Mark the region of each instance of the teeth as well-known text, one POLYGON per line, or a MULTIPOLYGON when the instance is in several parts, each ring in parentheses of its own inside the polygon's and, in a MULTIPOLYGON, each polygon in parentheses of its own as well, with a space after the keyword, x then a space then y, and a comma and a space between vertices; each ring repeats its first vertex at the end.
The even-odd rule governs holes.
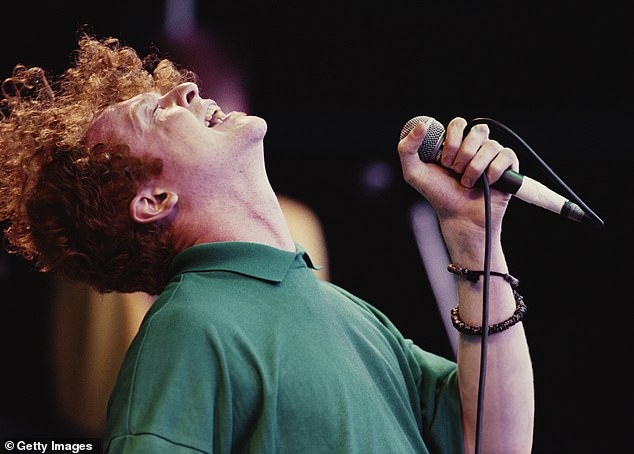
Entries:
POLYGON ((215 123, 222 123, 226 117, 226 116, 222 110, 218 108, 213 114, 212 119, 211 121, 215 123))
POLYGON ((222 123, 226 116, 218 106, 213 104, 208 107, 205 117, 204 122, 206 127, 213 126, 222 123))

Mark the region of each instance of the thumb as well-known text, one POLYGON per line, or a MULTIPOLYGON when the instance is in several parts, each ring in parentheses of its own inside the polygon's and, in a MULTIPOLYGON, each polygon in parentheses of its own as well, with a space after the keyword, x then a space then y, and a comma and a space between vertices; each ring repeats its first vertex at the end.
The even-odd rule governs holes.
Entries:
MULTIPOLYGON (((405 181, 420 191, 421 182, 424 181, 429 165, 419 159, 418 150, 428 131, 428 127, 423 122, 419 122, 398 144, 398 151, 405 181)), ((439 166, 430 166, 434 168, 439 166)))

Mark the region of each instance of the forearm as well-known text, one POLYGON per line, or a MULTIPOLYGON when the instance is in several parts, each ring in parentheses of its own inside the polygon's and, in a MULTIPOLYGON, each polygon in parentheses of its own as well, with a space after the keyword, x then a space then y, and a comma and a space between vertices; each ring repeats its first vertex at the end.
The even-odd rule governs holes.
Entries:
MULTIPOLYGON (((487 345, 487 368, 482 430, 482 452, 498 453, 531 452, 534 408, 534 397, 531 362, 522 324, 518 323, 505 331, 489 335, 487 345)), ((458 364, 459 382, 462 406, 465 447, 465 452, 473 452, 475 445, 475 435, 481 352, 481 337, 461 333, 458 345, 458 364)), ((458 276, 457 281, 460 320, 475 327, 482 325, 482 306, 483 278, 474 283, 458 276)), ((516 305, 511 286, 501 277, 491 276, 489 288, 489 325, 506 320, 515 312, 516 305)), ((449 241, 450 254, 454 263, 472 270, 482 270, 484 265, 484 245, 477 242, 466 243, 449 241), (460 244, 452 248, 451 244, 460 244)), ((508 269, 498 236, 494 233, 491 255, 491 270, 507 273, 508 269)))

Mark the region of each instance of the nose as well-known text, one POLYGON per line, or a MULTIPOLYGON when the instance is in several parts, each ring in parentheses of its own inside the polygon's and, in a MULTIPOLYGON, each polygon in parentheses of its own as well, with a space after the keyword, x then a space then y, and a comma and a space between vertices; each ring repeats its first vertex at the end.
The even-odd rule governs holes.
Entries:
POLYGON ((184 107, 188 107, 199 95, 199 91, 197 85, 191 82, 187 82, 178 85, 164 95, 162 101, 165 103, 172 103, 184 107))

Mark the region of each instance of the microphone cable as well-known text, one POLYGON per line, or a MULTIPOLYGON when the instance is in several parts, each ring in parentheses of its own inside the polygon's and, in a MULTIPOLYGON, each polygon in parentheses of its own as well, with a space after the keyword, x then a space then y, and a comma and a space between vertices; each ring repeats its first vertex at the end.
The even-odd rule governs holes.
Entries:
POLYGON ((574 201, 594 222, 595 227, 603 227, 605 222, 592 210, 588 206, 546 163, 521 137, 504 124, 491 118, 481 117, 477 117, 468 122, 466 131, 477 124, 486 124, 504 133, 522 147, 538 164, 542 171, 546 173, 554 183, 556 183, 568 197, 569 199, 574 201))
POLYGON ((480 365, 477 405, 476 427, 475 452, 477 454, 481 453, 481 444, 484 392, 485 394, 486 371, 488 344, 488 332, 489 292, 490 270, 491 244, 491 202, 490 187, 487 175, 483 172, 482 179, 482 183, 484 196, 485 214, 485 241, 483 278, 482 313, 482 323, 480 365))
MULTIPOLYGON (((491 248, 491 198, 489 181, 485 171, 481 178, 484 199, 485 213, 485 244, 483 277, 481 350, 475 434, 475 453, 480 454, 482 442, 483 406, 485 392, 488 345, 489 292, 491 248)), ((465 130, 471 129, 474 125, 483 123, 503 132, 512 138, 526 150, 553 181, 560 186, 563 191, 582 208, 585 213, 595 221, 596 226, 602 227, 604 223, 563 181, 527 143, 507 126, 490 118, 479 117, 471 120, 465 130)))

